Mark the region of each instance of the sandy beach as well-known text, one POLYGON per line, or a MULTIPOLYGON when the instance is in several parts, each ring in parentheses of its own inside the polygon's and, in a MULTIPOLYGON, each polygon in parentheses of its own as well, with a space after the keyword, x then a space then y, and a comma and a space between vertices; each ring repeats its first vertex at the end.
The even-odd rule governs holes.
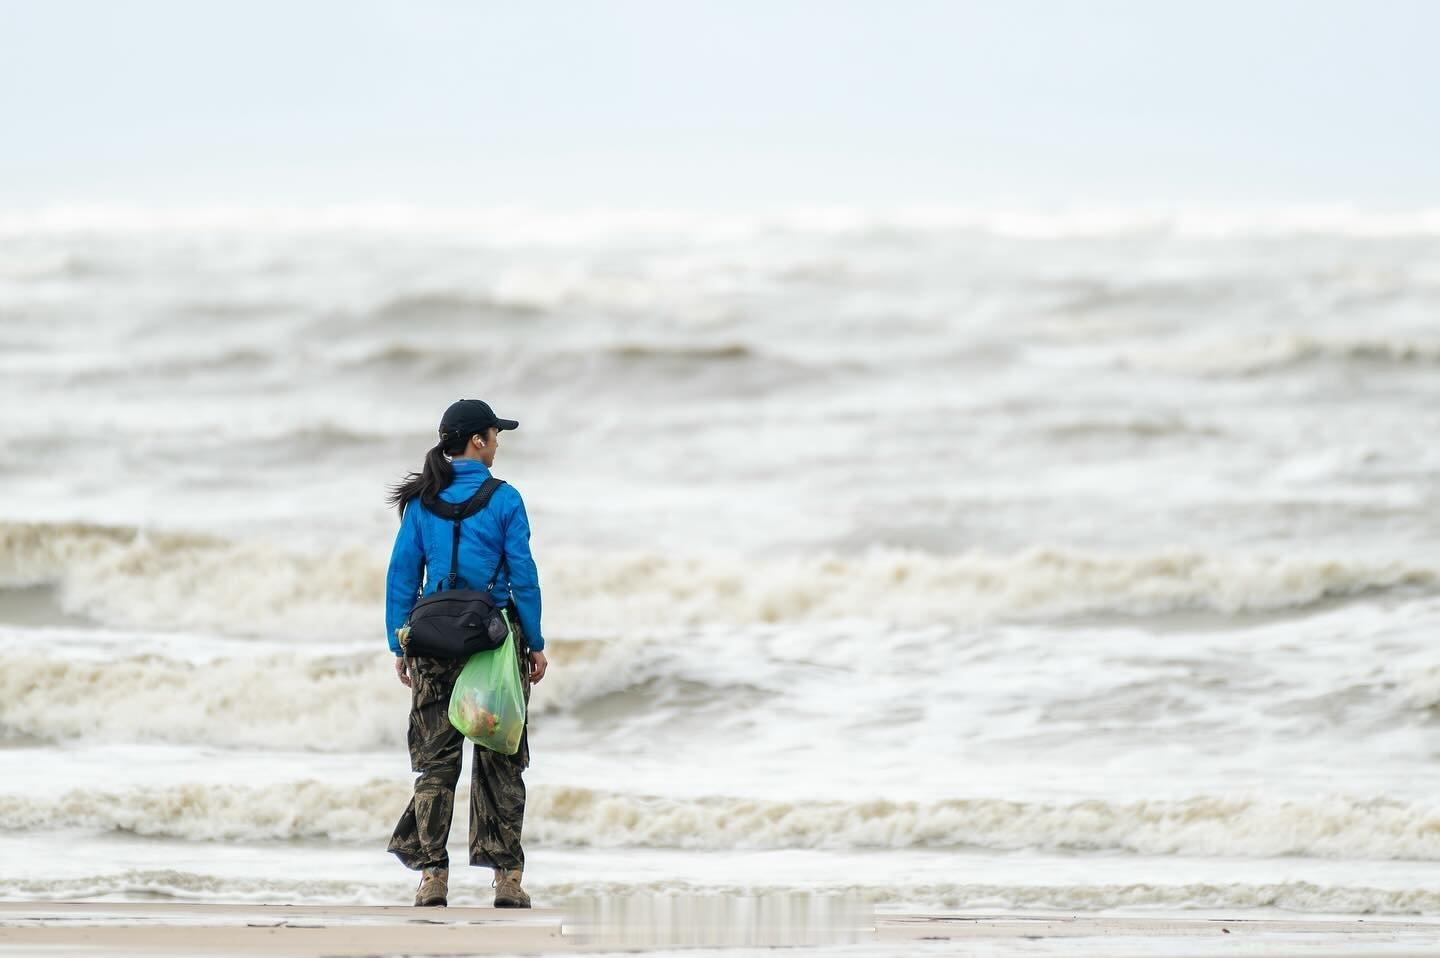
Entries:
MULTIPOLYGON (((294 955, 299 956, 601 953, 618 949, 612 944, 578 941, 558 909, 540 909, 519 913, 482 908, 416 909, 407 907, 35 902, 0 902, 0 954, 294 955)), ((790 949, 814 953, 876 954, 1091 955, 1339 955, 1432 956, 1440 949, 1440 923, 1428 921, 1310 920, 1236 920, 1216 918, 884 914, 851 945, 790 949)), ((661 949, 627 946, 623 951, 659 954, 661 949)), ((722 949, 732 954, 762 949, 722 949)))

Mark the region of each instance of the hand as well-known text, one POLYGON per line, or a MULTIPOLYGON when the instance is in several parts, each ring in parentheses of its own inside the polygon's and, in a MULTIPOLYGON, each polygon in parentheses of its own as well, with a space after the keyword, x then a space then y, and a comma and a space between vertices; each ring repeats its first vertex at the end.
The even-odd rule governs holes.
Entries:
POLYGON ((394 658, 395 664, 395 670, 400 681, 405 687, 410 687, 412 683, 406 669, 406 658, 398 656, 394 658))
POLYGON ((535 650, 530 651, 530 681, 531 685, 539 683, 546 673, 548 663, 546 658, 542 651, 535 650))

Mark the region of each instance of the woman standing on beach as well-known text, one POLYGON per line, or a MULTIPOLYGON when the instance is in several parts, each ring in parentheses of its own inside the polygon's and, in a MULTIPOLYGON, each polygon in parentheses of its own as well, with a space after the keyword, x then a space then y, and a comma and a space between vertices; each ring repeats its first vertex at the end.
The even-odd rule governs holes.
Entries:
MULTIPOLYGON (((413 796, 398 823, 387 849, 409 868, 423 872, 415 905, 446 905, 448 892, 448 840, 465 739, 448 721, 448 702, 465 661, 419 657, 405 658, 396 633, 410 616, 423 582, 425 595, 433 592, 451 571, 452 522, 426 510, 420 500, 435 497, 454 503, 467 501, 490 476, 502 430, 516 430, 519 422, 497 418, 489 405, 479 400, 461 400, 448 407, 439 426, 439 443, 428 452, 421 473, 413 473, 392 489, 389 502, 400 509, 401 521, 387 573, 386 606, 387 633, 398 679, 412 691, 408 738, 412 769, 418 774, 413 796)), ((463 520, 458 555, 460 569, 497 569, 491 595, 498 606, 508 607, 527 702, 531 684, 542 680, 547 666, 540 627, 541 598, 536 567, 529 549, 529 523, 521 496, 512 485, 499 485, 487 507, 463 520)), ((473 751, 469 838, 470 864, 494 869, 495 907, 530 907, 529 895, 520 887, 525 860, 521 840, 526 793, 522 775, 529 762, 528 725, 515 755, 504 755, 476 745, 473 751)))

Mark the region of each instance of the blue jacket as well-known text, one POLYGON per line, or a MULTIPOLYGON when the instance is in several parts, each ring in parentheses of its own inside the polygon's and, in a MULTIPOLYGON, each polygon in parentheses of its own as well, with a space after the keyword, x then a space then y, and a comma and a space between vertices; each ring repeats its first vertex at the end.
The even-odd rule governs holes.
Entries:
MULTIPOLYGON (((530 648, 539 651, 545 646, 540 627, 541 599, 537 570, 529 548, 530 528, 521 495, 508 483, 498 489, 485 509, 463 520, 459 552, 460 580, 471 588, 483 590, 503 554, 506 560, 491 592, 498 605, 513 605, 530 648)), ((451 521, 433 515, 414 498, 408 500, 390 559, 386 587, 386 630, 390 649, 396 656, 403 654, 395 632, 410 616, 423 578, 425 595, 433 592, 449 573, 453 534, 451 521)), ((470 498, 491 473, 479 460, 455 459, 453 481, 439 495, 446 502, 462 502, 470 498)))

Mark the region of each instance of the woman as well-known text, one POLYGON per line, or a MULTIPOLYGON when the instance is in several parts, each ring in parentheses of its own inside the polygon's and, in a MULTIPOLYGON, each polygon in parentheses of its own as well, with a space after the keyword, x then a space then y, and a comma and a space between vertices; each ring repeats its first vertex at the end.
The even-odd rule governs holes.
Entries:
MULTIPOLYGON (((516 430, 518 422, 497 418, 487 403, 463 399, 449 406, 439 425, 440 441, 428 453, 422 469, 394 487, 388 500, 400 510, 401 522, 387 574, 387 632, 398 679, 412 691, 408 738, 412 767, 417 774, 414 793, 387 847, 408 867, 423 873, 414 904, 446 906, 448 891, 448 840, 464 740, 448 721, 448 701, 464 661, 403 657, 397 634, 410 615, 419 594, 433 592, 451 571, 452 523, 425 510, 420 499, 436 496, 451 503, 467 501, 490 475, 502 430, 516 430)), ((529 525, 521 496, 507 483, 496 490, 487 507, 462 521, 458 566, 472 588, 485 588, 469 570, 496 570, 492 595, 499 606, 508 606, 527 702, 531 684, 541 681, 547 668, 540 625, 541 600, 536 568, 529 549, 529 525)), ((476 745, 473 756, 469 838, 470 864, 494 869, 495 907, 530 907, 529 895, 520 887, 525 857, 520 843, 526 795, 522 775, 529 761, 528 724, 517 753, 510 757, 476 745)))

